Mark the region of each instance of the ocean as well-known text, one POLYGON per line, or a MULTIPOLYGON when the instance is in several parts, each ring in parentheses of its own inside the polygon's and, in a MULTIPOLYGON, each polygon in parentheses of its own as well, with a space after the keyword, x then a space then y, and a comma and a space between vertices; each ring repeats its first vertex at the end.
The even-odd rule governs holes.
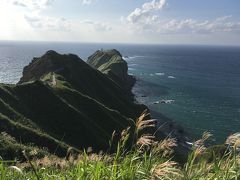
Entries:
POLYGON ((158 112, 175 121, 181 125, 195 138, 200 137, 204 131, 210 131, 214 136, 213 143, 222 143, 228 135, 240 131, 240 47, 181 45, 145 45, 123 44, 77 43, 29 42, 0 41, 0 83, 7 83, 12 84, 17 83, 21 76, 23 67, 30 63, 33 57, 38 57, 44 54, 48 50, 52 49, 60 53, 71 53, 76 54, 84 60, 96 50, 114 48, 120 51, 127 62, 129 67, 129 73, 133 75, 137 78, 137 82, 133 89, 138 101, 147 105, 153 111, 158 112))

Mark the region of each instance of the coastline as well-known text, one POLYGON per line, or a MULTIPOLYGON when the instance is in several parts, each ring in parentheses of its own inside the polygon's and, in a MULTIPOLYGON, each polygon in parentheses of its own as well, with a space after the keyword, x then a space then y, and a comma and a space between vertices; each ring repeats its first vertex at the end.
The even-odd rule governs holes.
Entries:
POLYGON ((178 146, 175 148, 176 154, 184 156, 185 159, 191 150, 193 139, 189 133, 179 124, 173 120, 160 113, 153 110, 146 105, 145 104, 143 99, 147 96, 146 93, 143 93, 143 89, 139 85, 138 83, 141 82, 141 79, 133 75, 131 75, 135 78, 135 82, 133 86, 131 91, 134 97, 134 102, 142 104, 148 108, 150 112, 152 118, 157 120, 157 126, 155 134, 157 138, 162 139, 169 137, 177 139, 176 140, 178 146))

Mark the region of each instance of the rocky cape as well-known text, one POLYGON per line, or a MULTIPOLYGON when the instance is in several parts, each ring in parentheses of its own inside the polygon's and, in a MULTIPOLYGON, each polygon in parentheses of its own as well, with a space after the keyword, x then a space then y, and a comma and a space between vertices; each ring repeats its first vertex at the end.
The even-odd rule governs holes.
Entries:
MULTIPOLYGON (((133 76, 128 75, 128 69, 127 62, 123 59, 121 54, 116 49, 110 50, 98 50, 88 58, 87 63, 74 54, 60 54, 52 50, 46 52, 43 56, 34 59, 23 70, 23 74, 20 80, 16 85, 0 84, 0 155, 5 159, 12 159, 23 156, 21 150, 27 150, 30 152, 38 152, 38 156, 44 156, 47 154, 54 154, 60 156, 65 156, 68 148, 72 147, 77 150, 86 149, 91 146, 94 151, 107 150, 109 147, 109 142, 114 130, 119 137, 123 129, 133 126, 136 119, 148 107, 137 103, 131 90, 136 80, 133 76)), ((185 131, 175 123, 162 115, 152 112, 153 116, 159 118, 157 129, 151 129, 147 132, 155 133, 156 137, 163 138, 170 136, 176 138, 178 143, 177 152, 187 155, 190 146, 186 143, 188 140, 185 131)))
POLYGON ((74 54, 66 54, 62 55, 52 50, 50 50, 42 56, 38 58, 34 58, 23 70, 23 75, 17 85, 0 84, 0 154, 3 158, 12 159, 21 155, 21 151, 24 149, 31 151, 38 148, 38 152, 55 154, 64 157, 69 146, 78 149, 82 149, 92 147, 94 151, 105 150, 109 147, 109 141, 114 130, 119 134, 127 127, 133 125, 134 121, 147 106, 134 103, 131 88, 136 80, 127 74, 127 63, 123 60, 121 55, 117 50, 99 51, 90 56, 87 63, 74 54))
POLYGON ((128 75, 128 67, 127 62, 123 59, 121 53, 114 49, 111 50, 102 51, 100 50, 96 51, 95 53, 88 58, 87 63, 92 67, 100 71, 116 82, 117 84, 125 89, 129 92, 131 93, 131 90, 136 80, 135 80, 134 76, 128 75))

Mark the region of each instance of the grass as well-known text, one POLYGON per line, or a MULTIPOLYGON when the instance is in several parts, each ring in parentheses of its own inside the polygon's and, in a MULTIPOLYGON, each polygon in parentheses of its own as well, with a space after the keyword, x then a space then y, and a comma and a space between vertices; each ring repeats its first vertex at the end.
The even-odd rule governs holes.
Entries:
POLYGON ((84 153, 80 155, 76 161, 68 161, 61 159, 54 160, 46 157, 41 160, 44 164, 37 162, 33 162, 36 169, 36 175, 30 167, 26 166, 23 169, 23 165, 19 165, 20 168, 10 168, 14 166, 7 166, 10 162, 0 161, 0 176, 2 180, 7 179, 37 179, 37 177, 40 179, 109 179, 187 179, 239 179, 240 175, 239 158, 238 156, 227 156, 216 162, 207 163, 203 161, 192 164, 193 159, 189 159, 187 163, 182 167, 177 164, 177 163, 170 160, 158 157, 151 154, 140 154, 137 152, 132 152, 122 157, 117 158, 113 156, 94 154, 90 154, 84 153))
MULTIPOLYGON (((68 145, 75 148, 80 149, 91 146, 95 151, 108 149, 108 142, 114 129, 119 135, 125 127, 133 125, 133 121, 146 107, 143 105, 135 104, 130 93, 104 74, 99 71, 92 68, 87 64, 76 56, 72 55, 61 55, 49 50, 43 57, 32 60, 28 68, 29 71, 23 71, 24 76, 17 85, 0 84, 0 132, 5 132, 16 139, 16 143, 10 143, 9 146, 13 147, 11 152, 7 150, 5 143, 0 141, 0 155, 5 159, 10 159, 21 151, 15 150, 15 144, 24 145, 28 146, 30 143, 34 146, 47 148, 50 153, 55 153, 59 156, 64 155, 68 145), (61 140, 63 145, 58 145, 61 140)), ((22 149, 19 145, 17 149, 22 149)))
MULTIPOLYGON (((29 153, 24 152, 26 162, 7 161, 0 158, 0 180, 17 179, 41 179, 45 180, 66 179, 83 179, 110 180, 125 179, 129 180, 142 179, 181 179, 185 180, 210 179, 214 180, 219 179, 232 179, 236 180, 240 178, 240 155, 236 153, 235 149, 240 145, 238 141, 228 149, 226 148, 222 155, 215 153, 214 148, 205 148, 204 143, 211 135, 208 133, 204 133, 201 139, 194 143, 192 152, 189 155, 188 159, 185 163, 181 164, 173 161, 173 148, 177 145, 175 139, 168 138, 161 141, 156 141, 153 136, 140 132, 145 128, 152 127, 155 123, 151 120, 146 120, 147 114, 145 111, 136 121, 135 127, 123 130, 115 152, 114 154, 100 152, 94 154, 90 148, 80 153, 74 153, 70 147, 65 158, 60 158, 53 155, 48 155, 42 158, 37 159, 30 157, 29 153)), ((110 146, 114 140, 115 133, 113 133, 110 146)))
MULTIPOLYGON (((39 65, 43 72, 35 74, 30 72, 22 82, 28 82, 17 85, 0 85, 0 180, 50 179, 105 179, 109 180, 126 179, 183 179, 187 180, 194 179, 240 179, 240 157, 236 150, 239 145, 238 141, 229 148, 223 145, 206 148, 203 143, 211 136, 206 132, 201 139, 195 142, 192 150, 186 162, 177 163, 173 154, 178 142, 174 139, 170 138, 159 141, 153 136, 156 122, 149 119, 149 115, 146 110, 136 121, 132 121, 145 106, 135 105, 132 98, 114 79, 118 74, 118 68, 109 64, 104 64, 111 69, 115 74, 106 76, 100 72, 91 68, 77 57, 72 55, 61 55, 51 52, 43 56, 43 62, 47 60, 52 53, 51 63, 57 70, 64 65, 69 68, 53 73, 48 63, 39 65), (93 146, 81 151, 75 148, 83 149, 89 146, 93 146), (57 83, 52 83, 55 78, 57 83), (41 81, 34 79, 38 79, 42 77, 41 81)), ((35 61, 31 64, 32 71, 39 69, 35 61)), ((119 63, 117 56, 112 58, 113 63, 119 63)), ((103 61, 107 60, 101 57, 103 61)))
MULTIPOLYGON (((128 117, 124 116, 115 109, 111 109, 97 100, 63 84, 67 81, 61 80, 62 77, 56 74, 57 85, 53 87, 48 86, 47 83, 40 81, 36 81, 31 83, 15 86, 10 88, 6 85, 1 87, 0 92, 0 130, 9 134, 15 137, 17 141, 24 143, 33 143, 38 146, 46 147, 50 150, 54 151, 57 146, 53 143, 49 143, 48 138, 38 138, 39 133, 43 132, 57 140, 62 141, 74 147, 79 148, 91 146, 96 150, 96 148, 108 148, 108 140, 111 136, 112 131, 115 130, 119 132, 127 126, 132 124, 128 117), (35 134, 34 137, 28 133, 35 134)), ((45 77, 46 81, 51 77, 45 77)))

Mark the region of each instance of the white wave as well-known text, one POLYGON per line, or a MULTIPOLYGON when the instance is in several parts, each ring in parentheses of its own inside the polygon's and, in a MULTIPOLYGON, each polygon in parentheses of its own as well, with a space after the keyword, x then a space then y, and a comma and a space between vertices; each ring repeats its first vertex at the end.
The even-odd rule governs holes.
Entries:
POLYGON ((176 101, 171 99, 167 100, 161 99, 163 100, 156 101, 152 104, 171 104, 175 102, 176 101))
POLYGON ((151 73, 151 74, 148 75, 153 76, 155 75, 151 73))
POLYGON ((133 71, 137 70, 136 69, 129 67, 128 70, 133 71))
POLYGON ((128 67, 137 66, 137 64, 128 64, 128 67))
POLYGON ((121 57, 125 60, 128 60, 138 58, 143 58, 147 56, 140 56, 136 55, 134 56, 127 56, 121 57))
POLYGON ((162 76, 166 75, 164 74, 166 73, 155 73, 155 75, 162 76))
POLYGON ((175 79, 175 77, 173 76, 168 76, 169 79, 175 79))
POLYGON ((145 56, 140 56, 136 55, 134 56, 130 56, 129 59, 140 58, 147 57, 145 56))
POLYGON ((171 99, 169 100, 162 100, 162 103, 170 104, 175 102, 176 101, 171 99))

